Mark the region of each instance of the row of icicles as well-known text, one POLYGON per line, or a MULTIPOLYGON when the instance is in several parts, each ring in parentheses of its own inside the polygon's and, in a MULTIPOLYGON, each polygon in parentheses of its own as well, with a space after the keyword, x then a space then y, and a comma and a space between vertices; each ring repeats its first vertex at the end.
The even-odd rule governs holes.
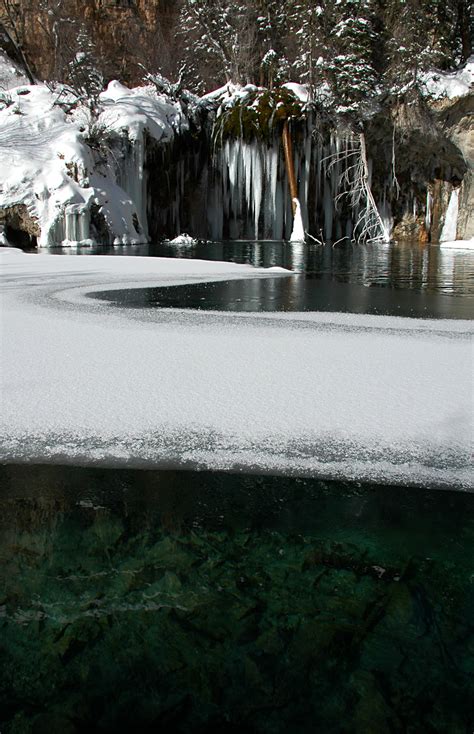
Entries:
POLYGON ((308 238, 319 243, 347 238, 361 243, 390 241, 389 227, 379 212, 370 187, 370 168, 367 157, 364 134, 332 133, 327 144, 310 132, 306 135, 302 147, 292 142, 290 127, 287 120, 283 126, 281 147, 277 139, 270 144, 256 140, 249 142, 242 139, 228 138, 215 150, 213 164, 215 179, 208 201, 208 218, 212 239, 288 239, 292 241, 303 241, 308 238), (341 221, 340 210, 343 204, 345 211, 351 212, 345 221, 341 221), (314 232, 314 219, 318 220, 314 232))

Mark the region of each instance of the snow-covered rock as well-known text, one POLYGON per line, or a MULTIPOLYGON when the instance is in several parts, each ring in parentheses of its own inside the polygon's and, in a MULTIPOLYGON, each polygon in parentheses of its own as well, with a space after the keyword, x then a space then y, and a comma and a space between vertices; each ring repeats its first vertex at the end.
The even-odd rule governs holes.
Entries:
POLYGON ((451 72, 445 72, 438 70, 432 70, 422 75, 422 87, 426 95, 435 99, 447 98, 452 99, 466 96, 474 91, 474 56, 471 56, 465 64, 460 68, 451 72))
POLYGON ((170 140, 175 133, 187 128, 187 122, 178 103, 169 100, 163 95, 157 93, 152 85, 130 89, 116 80, 110 82, 107 88, 100 96, 103 107, 98 121, 105 126, 107 130, 119 132, 126 131, 130 139, 139 140, 145 129, 149 135, 157 141, 170 140))
POLYGON ((193 238, 193 237, 186 233, 182 233, 173 239, 169 241, 169 245, 170 244, 183 247, 190 247, 196 244, 197 240, 193 238))
POLYGON ((144 139, 146 135, 160 143, 171 141, 176 133, 187 128, 187 122, 179 103, 169 100, 157 92, 152 85, 130 89, 116 81, 111 82, 94 109, 78 100, 69 89, 59 85, 10 86, 11 79, 24 82, 7 57, 0 57, 0 80, 4 79, 10 87, 4 94, 5 102, 0 107, 0 211, 6 212, 13 207, 24 206, 39 232, 38 246, 87 244, 99 237, 115 244, 134 244, 148 241, 146 209, 146 174, 144 168, 144 139))
POLYGON ((309 95, 308 89, 307 85, 303 85, 298 83, 289 82, 281 85, 286 89, 293 93, 302 103, 306 103, 308 101, 309 95))

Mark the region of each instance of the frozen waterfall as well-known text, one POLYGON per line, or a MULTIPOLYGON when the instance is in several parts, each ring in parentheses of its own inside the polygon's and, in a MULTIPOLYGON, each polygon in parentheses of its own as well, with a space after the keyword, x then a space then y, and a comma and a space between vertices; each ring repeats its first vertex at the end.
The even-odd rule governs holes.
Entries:
POLYGON ((446 213, 443 227, 440 236, 440 242, 451 241, 457 240, 456 239, 458 212, 459 194, 459 189, 453 189, 450 198, 446 213))

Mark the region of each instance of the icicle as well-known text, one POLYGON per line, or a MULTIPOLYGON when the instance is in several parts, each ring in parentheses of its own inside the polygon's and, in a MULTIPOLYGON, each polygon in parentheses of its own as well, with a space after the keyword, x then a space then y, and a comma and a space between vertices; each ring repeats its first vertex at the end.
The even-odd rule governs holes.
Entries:
POLYGON ((127 145, 123 152, 123 159, 118 167, 117 174, 117 182, 124 191, 128 194, 134 205, 142 231, 146 237, 148 233, 147 220, 147 178, 145 168, 145 159, 144 142, 142 137, 138 137, 133 143, 127 145))
POLYGON ((278 150, 275 146, 271 148, 270 159, 270 184, 271 190, 272 212, 274 218, 277 212, 277 194, 278 172, 278 150))
POLYGON ((228 139, 224 146, 224 159, 226 167, 228 170, 229 184, 232 190, 237 186, 238 178, 237 179, 238 169, 238 160, 237 147, 233 141, 231 143, 228 139))
POLYGON ((275 219, 273 233, 274 239, 284 239, 284 206, 283 183, 281 180, 276 183, 275 206, 275 219))
POLYGON ((63 221, 63 235, 59 240, 71 243, 78 243, 85 242, 90 240, 90 213, 85 204, 71 204, 66 206, 63 221))
POLYGON ((261 206, 263 185, 262 176, 262 166, 258 144, 257 141, 253 147, 253 163, 252 167, 253 193, 254 204, 253 202, 255 239, 258 239, 259 231, 259 219, 261 206))
POLYGON ((452 241, 456 241, 458 212, 458 207, 459 189, 453 189, 450 198, 449 204, 447 209, 443 226, 440 236, 440 242, 452 241))
POLYGON ((88 240, 90 236, 90 214, 88 210, 84 209, 79 212, 78 233, 78 240, 81 242, 88 240))
POLYGON ((242 143, 243 164, 243 168, 245 184, 245 200, 250 209, 251 206, 251 194, 252 172, 252 163, 251 146, 246 143, 242 143))
POLYGON ((391 234, 393 227, 393 218, 390 204, 386 198, 386 193, 385 190, 382 201, 377 207, 380 217, 383 233, 383 242, 389 242, 391 234))
POLYGON ((425 225, 428 233, 429 233, 431 228, 431 217, 432 201, 432 197, 429 189, 427 186, 426 199, 425 225))
POLYGON ((332 239, 333 215, 333 198, 329 181, 325 181, 323 202, 324 212, 324 240, 327 242, 332 239))

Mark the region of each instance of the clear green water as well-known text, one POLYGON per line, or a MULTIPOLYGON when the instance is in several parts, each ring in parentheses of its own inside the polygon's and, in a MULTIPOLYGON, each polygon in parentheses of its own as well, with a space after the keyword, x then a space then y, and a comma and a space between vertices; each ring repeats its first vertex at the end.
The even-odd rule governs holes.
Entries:
POLYGON ((73 732, 305 732, 376 734, 399 732, 472 733, 474 721, 474 494, 323 482, 303 479, 187 472, 149 472, 68 467, 4 466, 0 468, 0 730, 3 734, 73 732))

